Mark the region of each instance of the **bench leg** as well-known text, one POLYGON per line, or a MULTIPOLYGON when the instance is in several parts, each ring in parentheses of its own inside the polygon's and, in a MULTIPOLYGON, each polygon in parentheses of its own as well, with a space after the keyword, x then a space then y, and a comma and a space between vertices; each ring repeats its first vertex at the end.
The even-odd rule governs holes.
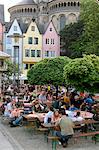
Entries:
POLYGON ((52 150, 56 150, 56 148, 57 142, 54 140, 52 140, 52 150))
POLYGON ((48 132, 44 132, 44 141, 47 141, 48 144, 48 132))

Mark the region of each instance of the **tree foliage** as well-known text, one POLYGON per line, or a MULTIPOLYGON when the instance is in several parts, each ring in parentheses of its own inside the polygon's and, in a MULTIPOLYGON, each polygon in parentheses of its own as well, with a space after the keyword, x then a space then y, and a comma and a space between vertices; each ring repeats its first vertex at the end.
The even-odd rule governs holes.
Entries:
POLYGON ((64 66, 71 60, 67 57, 57 57, 59 58, 45 59, 43 60, 33 66, 28 72, 28 80, 30 84, 42 85, 47 84, 51 84, 56 86, 58 85, 62 85, 64 82, 63 74, 63 70, 64 66))
POLYGON ((69 84, 73 86, 77 89, 81 91, 89 91, 94 92, 98 91, 99 93, 99 57, 95 55, 87 55, 82 58, 77 58, 70 61, 64 68, 64 76, 66 84, 69 84))
POLYGON ((71 45, 76 41, 78 40, 83 31, 84 26, 82 21, 79 20, 77 23, 66 25, 64 29, 60 32, 61 40, 62 44, 61 42, 62 46, 62 49, 66 51, 62 54, 64 55, 65 54, 67 56, 72 57, 76 57, 82 54, 79 53, 79 51, 76 51, 76 52, 71 49, 71 45))
MULTIPOLYGON (((97 0, 81 0, 80 11, 80 15, 79 20, 76 24, 76 28, 75 29, 75 24, 73 25, 69 25, 69 26, 67 29, 67 27, 63 30, 64 34, 63 34, 66 40, 65 43, 67 46, 66 48, 66 45, 65 48, 66 52, 68 46, 68 51, 72 52, 71 53, 70 56, 73 57, 80 57, 84 54, 94 54, 99 55, 99 23, 99 2, 98 4, 97 0), (77 36, 77 38, 74 33, 73 35, 72 29, 73 30, 76 32, 77 36), (78 24, 81 23, 82 23, 82 26, 78 24), (72 40, 72 37, 74 37, 74 40, 72 40), (68 42, 69 40, 69 45, 67 44, 68 42), (69 32, 69 36, 67 33, 69 32), (79 32, 78 30, 79 27, 79 32), (78 33, 80 34, 77 34, 78 33), (68 29, 69 28, 69 30, 68 29)), ((64 39, 63 37, 62 39, 64 39)))

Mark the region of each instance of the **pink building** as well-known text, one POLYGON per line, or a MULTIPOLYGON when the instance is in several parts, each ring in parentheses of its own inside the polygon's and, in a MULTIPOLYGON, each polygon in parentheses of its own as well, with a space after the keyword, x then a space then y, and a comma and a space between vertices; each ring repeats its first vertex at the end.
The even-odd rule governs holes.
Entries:
POLYGON ((43 58, 52 58, 60 56, 60 37, 57 32, 54 26, 52 20, 47 27, 43 35, 43 48, 42 46, 43 54, 43 58))
POLYGON ((0 51, 3 51, 3 26, 1 22, 0 25, 0 51))

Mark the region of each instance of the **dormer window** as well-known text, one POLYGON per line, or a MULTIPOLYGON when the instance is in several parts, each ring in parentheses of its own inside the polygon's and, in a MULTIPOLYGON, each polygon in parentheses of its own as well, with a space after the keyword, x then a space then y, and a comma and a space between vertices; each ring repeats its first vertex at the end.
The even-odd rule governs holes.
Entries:
POLYGON ((35 31, 35 26, 31 26, 31 31, 35 31))
POLYGON ((17 31, 17 26, 14 26, 14 31, 17 31))
POLYGON ((50 31, 52 31, 52 28, 50 28, 50 31))

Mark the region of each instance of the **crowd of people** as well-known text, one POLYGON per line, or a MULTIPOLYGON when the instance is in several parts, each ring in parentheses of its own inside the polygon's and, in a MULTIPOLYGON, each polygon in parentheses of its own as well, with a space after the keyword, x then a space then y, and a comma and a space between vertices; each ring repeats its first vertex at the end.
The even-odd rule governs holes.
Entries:
MULTIPOLYGON (((55 130, 54 134, 59 137, 60 137, 60 141, 64 148, 65 147, 66 147, 68 143, 68 139, 71 138, 74 133, 74 131, 73 126, 74 126, 73 122, 80 122, 84 120, 85 118, 81 115, 81 111, 89 112, 93 114, 93 116, 92 116, 95 120, 99 121, 99 102, 97 105, 94 100, 93 96, 87 93, 78 93, 75 91, 71 92, 67 92, 65 88, 63 89, 59 89, 58 93, 56 93, 55 88, 48 86, 39 87, 35 88, 34 86, 25 85, 21 85, 19 89, 17 87, 15 93, 15 89, 11 86, 8 88, 6 92, 10 94, 6 96, 4 94, 1 98, 3 103, 2 104, 2 112, 5 117, 9 117, 10 118, 10 122, 9 123, 11 127, 15 127, 16 126, 21 125, 22 120, 24 115, 30 114, 34 112, 42 112, 46 113, 45 117, 44 118, 44 124, 46 124, 50 123, 55 125, 55 130), (28 106, 24 104, 29 103, 31 104, 28 106), (59 130, 56 129, 59 128, 59 130)), ((85 124, 81 124, 82 127, 85 124)))

